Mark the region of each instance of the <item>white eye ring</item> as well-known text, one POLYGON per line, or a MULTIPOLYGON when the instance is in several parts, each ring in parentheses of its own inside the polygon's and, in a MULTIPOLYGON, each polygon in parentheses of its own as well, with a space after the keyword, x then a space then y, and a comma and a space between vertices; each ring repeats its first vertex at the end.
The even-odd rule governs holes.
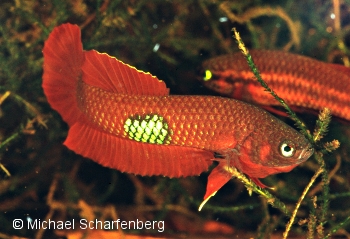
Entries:
POLYGON ((284 142, 280 145, 280 152, 283 156, 288 158, 293 156, 295 153, 295 149, 293 144, 292 143, 284 142))

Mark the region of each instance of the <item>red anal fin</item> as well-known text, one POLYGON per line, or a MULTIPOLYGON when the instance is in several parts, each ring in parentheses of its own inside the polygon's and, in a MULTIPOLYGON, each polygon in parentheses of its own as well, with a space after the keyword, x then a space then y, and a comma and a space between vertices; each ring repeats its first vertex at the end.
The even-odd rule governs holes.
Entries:
POLYGON ((121 138, 115 136, 95 129, 87 124, 78 122, 70 128, 67 139, 64 143, 68 148, 85 157, 93 159, 96 162, 104 166, 120 170, 120 171, 142 175, 161 175, 171 177, 183 177, 197 175, 207 170, 212 162, 213 154, 212 152, 194 148, 178 146, 172 146, 152 144, 142 143, 121 138))
POLYGON ((104 53, 100 53, 94 50, 85 52, 85 61, 82 67, 83 74, 82 76, 83 80, 86 84, 94 86, 110 92, 120 93, 134 95, 148 95, 161 96, 168 95, 169 91, 164 82, 151 75, 150 73, 146 73, 136 69, 136 68, 122 62, 115 58, 104 53))

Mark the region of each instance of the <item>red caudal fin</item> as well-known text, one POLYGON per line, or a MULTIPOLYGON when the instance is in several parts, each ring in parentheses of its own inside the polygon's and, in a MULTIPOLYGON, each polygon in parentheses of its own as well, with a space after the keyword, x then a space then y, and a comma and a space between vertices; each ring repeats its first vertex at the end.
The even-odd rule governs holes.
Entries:
POLYGON ((160 175, 172 177, 184 177, 194 175, 198 175, 202 172, 207 170, 209 166, 212 162, 208 159, 212 158, 212 153, 204 150, 187 147, 150 144, 146 144, 117 137, 112 135, 95 129, 87 124, 77 123, 70 128, 68 136, 64 144, 69 148, 81 155, 92 159, 101 165, 117 169, 123 172, 127 172, 142 175, 160 175))
POLYGON ((85 52, 85 60, 82 69, 83 74, 82 75, 83 82, 89 85, 94 86, 107 91, 132 95, 146 95, 161 96, 168 95, 169 91, 164 82, 159 80, 150 74, 136 69, 136 68, 122 62, 114 57, 112 57, 105 53, 100 53, 94 50, 85 52))
POLYGON ((82 47, 80 30, 77 25, 67 24, 63 24, 53 30, 48 39, 45 43, 43 51, 44 58, 43 71, 44 69, 42 87, 51 107, 58 111, 64 120, 70 125, 71 125, 78 121, 82 116, 78 108, 76 100, 76 93, 77 83, 81 75, 81 68, 84 56, 82 47))

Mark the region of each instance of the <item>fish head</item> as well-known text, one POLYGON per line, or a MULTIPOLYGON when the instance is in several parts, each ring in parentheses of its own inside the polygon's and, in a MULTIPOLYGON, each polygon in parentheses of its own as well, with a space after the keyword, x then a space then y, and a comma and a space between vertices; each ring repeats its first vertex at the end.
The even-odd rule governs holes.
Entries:
POLYGON ((271 99, 268 93, 264 92, 259 84, 253 80, 254 76, 249 70, 237 72, 235 71, 223 71, 214 69, 210 70, 205 68, 203 68, 198 78, 206 88, 213 90, 221 95, 230 97, 235 99, 242 100, 247 102, 264 103, 265 98, 271 99), (254 99, 254 97, 259 97, 258 99, 254 99), (244 78, 250 79, 248 80, 244 78))
POLYGON ((230 166, 236 167, 242 172, 253 178, 263 178, 269 175, 279 173, 292 171, 291 170, 295 167, 309 158, 313 154, 314 150, 309 141, 300 133, 291 127, 276 118, 271 116, 271 118, 267 121, 261 121, 261 124, 256 126, 240 145, 237 146, 234 153, 227 157, 224 158, 230 158, 230 166))
POLYGON ((222 56, 212 58, 203 62, 201 68, 197 71, 198 79, 203 84, 208 88, 223 95, 229 96, 240 99, 233 96, 236 92, 241 90, 241 85, 244 81, 246 77, 252 78, 253 74, 250 70, 244 58, 243 54, 239 53, 234 55, 230 54, 222 56), (238 59, 240 64, 230 64, 233 62, 237 62, 238 59))
POLYGON ((222 95, 230 96, 233 92, 235 89, 234 82, 231 81, 232 77, 230 76, 212 69, 204 68, 204 67, 199 70, 198 71, 198 77, 197 79, 203 83, 207 88, 219 93, 222 95))

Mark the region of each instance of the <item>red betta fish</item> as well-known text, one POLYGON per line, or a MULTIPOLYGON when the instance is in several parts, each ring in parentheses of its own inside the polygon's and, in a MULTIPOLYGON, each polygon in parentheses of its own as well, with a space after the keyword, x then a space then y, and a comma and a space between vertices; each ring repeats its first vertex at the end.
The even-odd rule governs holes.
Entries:
POLYGON ((313 148, 303 135, 260 108, 232 99, 202 96, 170 96, 165 84, 150 74, 138 70, 106 54, 102 54, 94 50, 83 51, 79 26, 68 24, 63 24, 52 31, 43 49, 44 59, 43 89, 51 107, 58 111, 69 126, 68 136, 64 144, 71 150, 104 166, 139 175, 161 175, 171 177, 183 177, 197 175, 207 170, 214 161, 219 162, 210 174, 204 199, 205 201, 230 180, 230 176, 225 170, 226 166, 235 167, 250 177, 259 185, 263 186, 258 179, 273 174, 289 171, 309 158, 313 152, 313 148))
MULTIPOLYGON (((291 106, 296 110, 311 109, 319 111, 324 108, 329 108, 334 116, 350 121, 350 68, 340 65, 326 63, 307 57, 282 51, 262 50, 251 50, 250 52, 256 65, 257 66, 264 81, 281 97, 291 106)), ((205 75, 202 79, 205 86, 226 96, 252 103, 258 104, 270 110, 274 110, 270 106, 280 105, 260 84, 255 78, 249 67, 245 58, 241 52, 215 57, 204 62, 202 66, 205 75)))

